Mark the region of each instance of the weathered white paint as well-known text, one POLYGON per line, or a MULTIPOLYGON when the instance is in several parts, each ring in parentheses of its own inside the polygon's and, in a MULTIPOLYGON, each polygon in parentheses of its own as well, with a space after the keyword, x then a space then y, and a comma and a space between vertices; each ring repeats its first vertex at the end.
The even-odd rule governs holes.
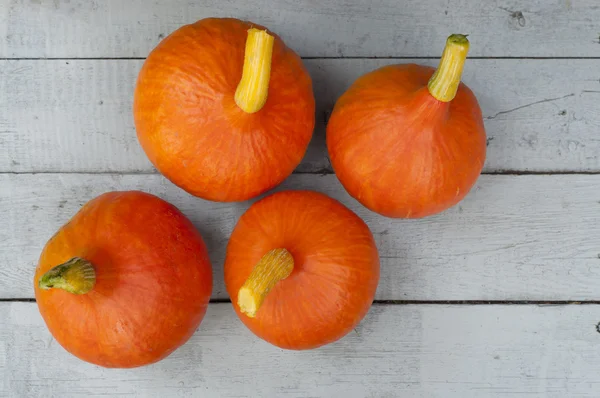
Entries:
MULTIPOLYGON (((28 60, 24 61, 0 61, 0 130, 0 172, 140 172, 150 172, 154 170, 139 145, 135 133, 132 114, 132 93, 142 60, 28 60)), ((512 171, 600 171, 600 140, 597 133, 600 126, 600 114, 597 110, 600 88, 597 71, 600 67, 600 60, 487 60, 469 59, 466 66, 464 80, 478 96, 484 114, 489 143, 485 172, 512 171)), ((325 119, 339 97, 357 77, 380 66, 402 62, 415 62, 436 66, 437 60, 409 60, 337 59, 311 60, 305 62, 312 76, 317 103, 316 126, 313 141, 298 171, 307 172, 330 170, 325 143, 325 119)))
POLYGON ((437 56, 450 33, 468 33, 473 42, 472 56, 590 56, 598 53, 598 22, 600 14, 597 0, 574 0, 558 1, 536 0, 498 0, 484 1, 462 0, 447 1, 431 0, 380 0, 370 4, 360 0, 338 0, 325 2, 310 0, 239 1, 231 0, 172 0, 168 1, 122 0, 1 0, 0 17, 3 22, 0 28, 0 57, 144 57, 165 36, 182 25, 211 16, 231 16, 263 24, 282 36, 288 45, 302 55, 315 57, 398 56, 437 56))
POLYGON ((128 370, 105 369, 87 364, 70 355, 50 336, 34 303, 0 303, 0 347, 5 346, 6 360, 0 374, 0 395, 14 397, 88 397, 92 396, 181 397, 363 397, 426 398, 543 397, 548 398, 581 397, 597 398, 600 387, 599 335, 595 328, 600 318, 600 305, 548 306, 448 306, 444 305, 374 306, 356 330, 337 342, 313 351, 285 351, 270 345, 251 334, 237 318, 229 304, 211 304, 201 326, 188 343, 161 362, 147 367, 128 370))
MULTIPOLYGON (((182 25, 208 16, 235 16, 267 25, 303 57, 438 57, 448 33, 470 33, 472 57, 598 57, 600 8, 597 0, 452 0, 382 0, 367 4, 360 0, 315 1, 311 0, 174 0, 170 1, 116 0, 0 0, 0 58, 97 58, 89 60, 0 60, 0 179, 0 299, 31 298, 33 270, 44 242, 86 201, 108 190, 140 189, 159 195, 182 209, 206 237, 214 267, 214 298, 227 298, 221 275, 225 248, 231 230, 249 203, 221 204, 194 199, 156 174, 123 175, 119 173, 155 172, 137 143, 131 115, 132 90, 142 60, 104 60, 100 58, 143 58, 165 36, 182 25), (113 174, 34 174, 30 172, 107 173, 113 174)), ((189 397, 443 397, 598 397, 600 389, 599 306, 467 305, 375 305, 357 330, 335 344, 310 352, 283 351, 260 341, 241 325, 228 304, 211 304, 205 320, 190 342, 159 364, 132 370, 110 370, 88 365, 67 354, 49 334, 34 303, 0 302, 0 397, 86 397, 90 396, 189 397)), ((316 189, 343 201, 370 225, 381 252, 382 273, 377 300, 600 300, 600 175, 482 176, 475 189, 459 206, 433 218, 408 221, 385 219, 367 211, 346 194, 334 176, 293 175, 279 189, 316 189)), ((463 80, 473 89, 482 104, 489 141, 485 171, 600 172, 599 59, 469 59, 463 80)), ((315 136, 299 172, 330 171, 324 140, 325 117, 338 97, 359 75, 386 64, 415 61, 435 67, 437 59, 305 59, 313 79, 317 108, 315 136)))
MULTIPOLYGON (((323 192, 342 201, 367 222, 375 237, 380 252, 382 268, 377 300, 599 300, 600 260, 600 175, 513 176, 483 175, 474 189, 460 205, 440 215, 420 220, 399 220, 387 219, 370 212, 348 196, 334 175, 323 176, 297 174, 292 176, 278 189, 311 189, 323 192)), ((214 270, 214 298, 227 298, 222 275, 225 249, 231 231, 249 203, 222 204, 204 201, 190 196, 158 175, 2 174, 0 178, 0 265, 0 298, 33 298, 31 277, 43 245, 85 202, 106 191, 136 189, 154 193, 176 205, 195 223, 207 241, 214 270)))

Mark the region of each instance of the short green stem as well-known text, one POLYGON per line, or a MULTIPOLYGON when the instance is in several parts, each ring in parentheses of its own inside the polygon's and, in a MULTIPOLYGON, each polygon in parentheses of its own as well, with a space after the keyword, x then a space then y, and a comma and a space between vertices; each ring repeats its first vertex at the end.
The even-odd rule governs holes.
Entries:
POLYGON ((87 293, 93 289, 96 282, 96 273, 92 264, 83 258, 75 257, 68 261, 53 268, 40 277, 38 284, 39 288, 45 290, 56 288, 61 289, 73 294, 83 294, 87 293))
POLYGON ((440 101, 445 102, 451 101, 456 95, 461 79, 464 65, 469 48, 469 42, 466 35, 458 34, 454 34, 449 36, 437 70, 429 81, 428 88, 431 95, 440 101))

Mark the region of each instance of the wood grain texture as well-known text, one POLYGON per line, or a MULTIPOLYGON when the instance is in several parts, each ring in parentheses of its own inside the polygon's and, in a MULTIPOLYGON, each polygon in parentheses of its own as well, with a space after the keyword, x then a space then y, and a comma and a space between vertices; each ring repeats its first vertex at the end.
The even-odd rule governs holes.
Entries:
POLYGON ((373 306, 365 319, 356 329, 340 341, 313 351, 285 351, 267 344, 250 333, 237 318, 229 304, 211 304, 202 325, 189 342, 163 361, 148 367, 129 370, 102 369, 82 362, 68 354, 49 334, 34 303, 0 303, 0 386, 0 395, 14 397, 104 397, 108 396, 165 397, 335 397, 363 398, 368 397, 433 398, 538 397, 552 398, 579 397, 596 398, 600 383, 599 335, 595 328, 600 318, 600 307, 596 305, 575 306, 447 306, 443 305, 373 306))
MULTIPOLYGON (((132 114, 132 93, 142 60, 31 60, 27 61, 0 61, 0 89, 4 94, 0 100, 0 172, 154 172, 153 168, 137 142, 132 114)), ((489 146, 484 172, 527 171, 541 172, 600 171, 600 139, 597 132, 600 127, 600 113, 597 108, 600 91, 600 81, 596 72, 600 67, 600 60, 482 60, 472 59, 467 62, 464 79, 477 95, 484 113, 489 146)), ((317 106, 316 129, 308 151, 297 171, 304 172, 331 172, 325 144, 325 121, 337 99, 358 76, 384 65, 402 62, 416 62, 436 66, 438 60, 348 60, 304 60, 312 76, 317 106)))
MULTIPOLYGON (((512 176, 483 175, 474 189, 461 204, 440 215, 420 220, 396 220, 383 218, 367 210, 349 197, 334 175, 323 176, 299 174, 290 177, 279 189, 310 189, 326 193, 347 205, 366 221, 374 235, 381 257, 381 278, 376 297, 381 300, 599 300, 600 260, 600 175, 512 176)), ((249 203, 224 204, 204 201, 190 196, 158 175, 4 174, 0 176, 0 218, 3 222, 0 231, 0 268, 0 298, 33 298, 31 278, 40 252, 46 242, 85 202, 106 191, 137 189, 156 194, 177 206, 193 221, 207 242, 214 271, 213 298, 228 298, 223 281, 223 265, 226 246, 230 233, 249 203)))
MULTIPOLYGON (((360 0, 273 0, 152 0, 0 0, 0 139, 0 299, 31 299, 33 272, 43 245, 85 202, 106 191, 136 189, 154 193, 178 206, 200 229, 208 245, 214 270, 214 299, 227 299, 222 276, 226 242, 237 220, 250 203, 218 204, 191 197, 155 173, 136 140, 131 111, 133 87, 143 60, 115 58, 144 58, 163 37, 182 25, 208 16, 229 16, 253 20, 272 29, 303 57, 313 79, 317 108, 315 136, 298 171, 302 173, 331 173, 324 142, 326 119, 336 100, 359 75, 386 64, 416 62, 436 67, 437 59, 370 59, 366 58, 439 57, 447 34, 467 33, 472 43, 471 58, 466 65, 464 80, 480 99, 488 135, 488 155, 484 173, 533 172, 600 172, 599 35, 600 6, 597 0, 451 0, 380 0, 367 4, 360 0), (578 57, 587 59, 533 59, 578 57)), ((347 397, 352 398, 597 397, 600 389, 600 305, 539 306, 531 305, 375 305, 354 332, 335 344, 310 352, 283 351, 258 340, 240 323, 229 304, 211 304, 204 322, 189 342, 164 361, 143 369, 109 370, 88 365, 67 354, 49 334, 34 303, 0 302, 0 397, 172 397, 347 397)), ((600 175, 484 175, 463 203, 438 216, 422 220, 388 220, 368 211, 348 196, 333 175, 294 174, 279 189, 316 189, 344 202, 369 224, 380 251, 382 268, 377 300, 600 300, 600 175)))
POLYGON ((303 56, 317 57, 402 56, 438 56, 446 37, 452 33, 468 33, 473 42, 472 56, 524 56, 563 57, 589 56, 598 52, 598 34, 597 22, 600 18, 600 9, 596 0, 557 1, 535 0, 495 0, 489 1, 455 0, 447 2, 436 0, 407 0, 400 3, 394 0, 380 0, 367 4, 360 0, 339 0, 324 2, 309 0, 244 1, 226 0, 167 0, 149 2, 142 0, 93 0, 1 0, 0 5, 1 28, 0 57, 57 57, 64 58, 87 57, 144 57, 165 36, 182 25, 207 17, 226 16, 241 18, 265 25, 282 36, 286 43, 303 56))

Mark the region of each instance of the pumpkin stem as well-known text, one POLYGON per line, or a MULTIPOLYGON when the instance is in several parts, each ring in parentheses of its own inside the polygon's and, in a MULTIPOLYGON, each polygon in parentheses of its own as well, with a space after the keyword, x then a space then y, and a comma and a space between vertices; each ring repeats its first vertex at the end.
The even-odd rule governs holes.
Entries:
POLYGON ((259 111, 265 104, 267 99, 271 68, 274 37, 266 32, 251 27, 248 31, 248 35, 246 43, 242 76, 235 93, 235 102, 241 109, 247 113, 254 113, 259 111))
POLYGON ((68 261, 53 268, 40 277, 38 284, 39 288, 45 290, 56 288, 62 289, 70 293, 77 294, 85 294, 92 290, 96 281, 96 274, 93 265, 88 261, 78 257, 74 257, 68 261))
POLYGON ((292 273, 294 266, 294 261, 293 257, 289 251, 283 248, 278 248, 270 251, 263 256, 254 268, 244 284, 240 289, 238 293, 238 305, 241 311, 249 317, 254 318, 257 312, 268 294, 277 282, 286 278, 292 273))
POLYGON ((430 94, 441 102, 450 102, 456 95, 461 79, 463 69, 469 48, 469 42, 466 35, 458 34, 454 34, 448 37, 438 68, 427 84, 430 94))

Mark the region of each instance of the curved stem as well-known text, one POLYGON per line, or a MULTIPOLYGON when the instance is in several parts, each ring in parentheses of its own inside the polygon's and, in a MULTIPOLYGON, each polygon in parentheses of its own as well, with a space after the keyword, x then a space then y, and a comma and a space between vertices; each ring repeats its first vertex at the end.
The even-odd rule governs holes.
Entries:
POLYGON ((274 37, 263 31, 254 28, 248 29, 248 35, 246 43, 243 70, 241 79, 235 93, 235 102, 241 109, 247 113, 254 113, 259 111, 265 104, 267 99, 269 83, 271 71, 272 55, 274 43, 274 37))
POLYGON ((51 269, 41 276, 38 282, 39 288, 45 290, 56 288, 61 289, 74 294, 85 294, 92 290, 96 281, 96 274, 93 265, 88 261, 78 257, 74 257, 68 261, 51 269))
POLYGON ((431 95, 440 101, 445 102, 451 101, 456 95, 460 83, 464 65, 469 48, 469 42, 466 35, 458 34, 454 34, 448 37, 444 51, 441 58, 438 68, 429 81, 428 88, 431 95))
POLYGON ((280 248, 274 249, 265 254, 257 264, 244 284, 240 289, 238 293, 238 305, 241 311, 253 319, 260 308, 267 295, 277 282, 286 278, 292 273, 294 266, 294 259, 287 249, 280 248))

